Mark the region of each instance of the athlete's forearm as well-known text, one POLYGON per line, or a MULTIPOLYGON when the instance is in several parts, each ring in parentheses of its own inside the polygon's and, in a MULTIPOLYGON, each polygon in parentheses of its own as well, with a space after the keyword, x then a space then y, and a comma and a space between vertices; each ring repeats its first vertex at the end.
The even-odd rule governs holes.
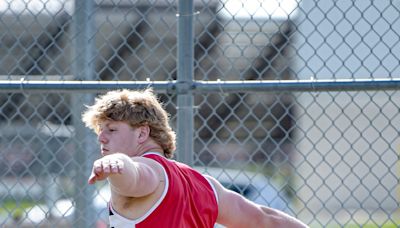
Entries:
POLYGON ((263 206, 260 206, 263 212, 267 215, 267 219, 266 220, 272 225, 274 225, 271 227, 275 227, 296 228, 308 228, 308 226, 299 220, 281 211, 263 206))
POLYGON ((149 194, 155 190, 158 183, 158 179, 156 174, 154 170, 148 165, 139 161, 133 161, 131 158, 124 154, 114 154, 119 161, 123 163, 123 168, 122 172, 111 175, 108 178, 111 186, 111 190, 121 195, 131 197, 138 197, 143 196, 149 194))

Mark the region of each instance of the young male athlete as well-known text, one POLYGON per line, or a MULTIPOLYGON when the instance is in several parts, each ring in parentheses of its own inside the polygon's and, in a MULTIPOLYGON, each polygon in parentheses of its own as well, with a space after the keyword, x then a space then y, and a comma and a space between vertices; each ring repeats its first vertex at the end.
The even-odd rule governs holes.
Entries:
POLYGON ((151 89, 141 91, 123 90, 112 91, 98 97, 93 105, 88 107, 82 117, 86 125, 97 133, 101 148, 102 157, 94 162, 92 172, 88 180, 89 184, 108 179, 111 190, 111 198, 109 203, 110 221, 110 227, 121 228, 130 227, 180 227, 184 228, 197 227, 213 227, 217 223, 230 227, 282 227, 286 228, 307 226, 297 219, 277 210, 253 203, 242 196, 223 187, 215 178, 203 175, 186 165, 172 160, 175 148, 175 133, 169 125, 169 116, 151 89))

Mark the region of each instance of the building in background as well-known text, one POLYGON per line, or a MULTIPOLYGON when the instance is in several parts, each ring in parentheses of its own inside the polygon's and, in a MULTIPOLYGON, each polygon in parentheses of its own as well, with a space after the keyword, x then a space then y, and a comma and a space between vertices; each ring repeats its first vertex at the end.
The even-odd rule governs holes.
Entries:
MULTIPOLYGON (((400 200, 398 193, 399 181, 398 161, 400 142, 398 132, 400 128, 399 109, 400 95, 392 91, 356 91, 350 92, 342 91, 340 92, 324 92, 300 93, 296 95, 299 106, 296 122, 299 131, 296 131, 296 162, 297 172, 304 178, 297 178, 297 193, 308 209, 301 212, 299 216, 316 216, 325 222, 335 220, 346 222, 354 218, 360 221, 376 216, 384 221, 388 219, 387 214, 396 213, 400 200), (338 215, 333 219, 332 214, 338 215)), ((400 56, 400 45, 399 40, 400 24, 396 19, 400 14, 392 2, 384 1, 324 1, 323 5, 318 1, 304 0, 300 6, 303 13, 294 22, 297 29, 295 47, 297 51, 294 68, 299 79, 347 79, 351 80, 364 79, 397 78, 400 74, 398 56, 400 56)))

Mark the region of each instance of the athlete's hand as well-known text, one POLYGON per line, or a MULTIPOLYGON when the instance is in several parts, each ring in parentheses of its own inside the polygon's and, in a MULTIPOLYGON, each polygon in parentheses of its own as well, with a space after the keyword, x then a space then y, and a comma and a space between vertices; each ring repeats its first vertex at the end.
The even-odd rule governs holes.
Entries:
POLYGON ((88 180, 88 184, 93 184, 97 181, 101 181, 106 179, 109 176, 113 174, 118 174, 122 173, 124 168, 124 164, 123 160, 122 160, 116 156, 111 155, 107 155, 97 160, 93 163, 93 166, 91 174, 88 180))

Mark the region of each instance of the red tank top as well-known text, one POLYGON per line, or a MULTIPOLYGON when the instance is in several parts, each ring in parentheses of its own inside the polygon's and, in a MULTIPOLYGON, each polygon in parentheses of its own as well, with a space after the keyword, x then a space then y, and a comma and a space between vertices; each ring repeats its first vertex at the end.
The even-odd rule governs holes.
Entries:
POLYGON ((167 159, 160 155, 153 153, 148 153, 143 156, 154 160, 162 165, 166 173, 167 178, 165 191, 160 200, 146 215, 136 220, 129 220, 119 215, 110 207, 110 226, 117 228, 123 227, 152 228, 166 227, 181 228, 199 227, 210 228, 214 227, 218 214, 217 197, 213 186, 205 177, 195 170, 182 163, 167 159))

